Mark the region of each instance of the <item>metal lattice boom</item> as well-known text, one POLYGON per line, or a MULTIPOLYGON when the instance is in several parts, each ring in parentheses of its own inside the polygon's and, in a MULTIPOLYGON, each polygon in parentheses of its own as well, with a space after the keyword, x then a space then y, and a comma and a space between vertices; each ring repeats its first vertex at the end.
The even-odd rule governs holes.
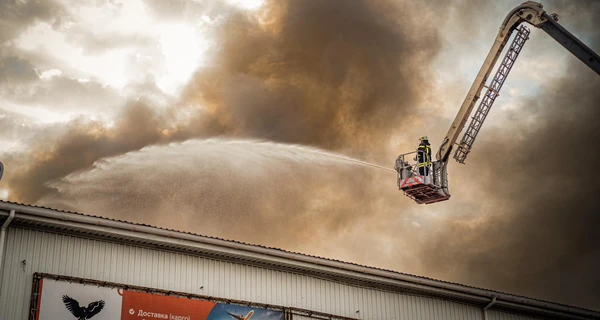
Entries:
POLYGON ((511 45, 495 75, 489 87, 486 86, 487 91, 472 119, 453 157, 460 163, 463 163, 471 149, 477 135, 495 100, 499 95, 500 90, 505 81, 525 42, 529 38, 530 30, 524 26, 520 26, 511 45))

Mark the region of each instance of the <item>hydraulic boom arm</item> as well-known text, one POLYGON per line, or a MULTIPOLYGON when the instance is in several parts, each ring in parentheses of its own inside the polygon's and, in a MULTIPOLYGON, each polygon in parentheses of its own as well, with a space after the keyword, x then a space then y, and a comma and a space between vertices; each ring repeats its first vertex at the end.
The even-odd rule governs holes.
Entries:
POLYGON ((565 29, 558 23, 556 14, 549 15, 543 10, 543 6, 537 2, 528 1, 512 10, 507 16, 503 22, 494 43, 485 60, 460 109, 440 147, 436 155, 436 159, 443 162, 445 166, 455 143, 463 128, 476 102, 480 98, 480 93, 486 82, 503 49, 512 33, 522 22, 526 22, 534 26, 543 30, 593 70, 600 75, 600 57, 593 51, 565 29))
POLYGON ((450 196, 448 185, 447 170, 448 160, 459 136, 462 131, 487 80, 499 57, 512 34, 518 30, 507 53, 498 69, 467 130, 453 157, 460 163, 463 163, 473 144, 478 133, 510 70, 529 35, 529 29, 524 26, 520 26, 521 22, 526 22, 544 31, 594 71, 600 75, 600 57, 588 47, 557 23, 558 18, 556 14, 547 14, 540 3, 528 1, 513 9, 504 20, 488 54, 457 114, 440 146, 436 156, 437 161, 433 162, 432 175, 417 169, 423 167, 422 163, 411 164, 407 157, 415 152, 403 153, 397 158, 395 167, 398 173, 398 187, 408 197, 420 204, 428 204, 448 200, 450 196))

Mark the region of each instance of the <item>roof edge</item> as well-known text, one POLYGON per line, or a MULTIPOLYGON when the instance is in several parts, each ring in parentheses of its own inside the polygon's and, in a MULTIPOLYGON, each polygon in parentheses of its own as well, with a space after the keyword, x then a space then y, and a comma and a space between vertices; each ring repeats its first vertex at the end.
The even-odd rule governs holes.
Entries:
MULTIPOLYGON (((459 300, 468 300, 475 303, 486 303, 496 297, 496 305, 525 312, 532 312, 554 316, 584 319, 588 317, 595 318, 600 318, 600 312, 488 290, 386 270, 292 252, 233 241, 215 238, 172 230, 162 229, 157 227, 70 212, 3 201, 0 201, 0 210, 8 211, 15 210, 15 218, 20 218, 28 220, 52 221, 57 224, 67 227, 85 228, 91 231, 99 231, 147 239, 151 237, 154 241, 171 244, 202 248, 206 250, 218 251, 243 257, 250 257, 270 262, 275 265, 292 266, 306 270, 321 270, 328 273, 338 274, 343 277, 361 278, 369 282, 377 282, 397 287, 408 288, 437 295, 452 297, 459 300)), ((0 211, 0 215, 8 214, 0 211)))

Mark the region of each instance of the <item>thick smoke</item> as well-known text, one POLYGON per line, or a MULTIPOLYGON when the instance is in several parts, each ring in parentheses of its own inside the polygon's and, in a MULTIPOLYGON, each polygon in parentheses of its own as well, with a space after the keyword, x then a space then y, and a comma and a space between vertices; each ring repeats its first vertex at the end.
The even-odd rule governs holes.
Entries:
POLYGON ((45 184, 79 170, 87 168, 96 160, 121 154, 160 142, 180 140, 198 136, 223 135, 264 138, 271 140, 335 148, 342 147, 363 150, 386 144, 393 132, 407 122, 405 116, 419 103, 427 74, 420 64, 423 56, 432 56, 439 46, 434 32, 420 26, 420 37, 411 36, 417 27, 410 21, 401 23, 395 19, 400 13, 399 5, 383 1, 354 1, 350 3, 343 1, 275 1, 265 4, 265 15, 260 17, 240 12, 232 14, 218 29, 219 44, 210 68, 200 70, 186 91, 181 104, 201 106, 184 109, 190 115, 184 122, 171 114, 180 111, 176 106, 169 109, 167 118, 159 118, 151 109, 138 104, 129 107, 112 129, 97 123, 90 125, 77 122, 70 124, 68 129, 55 144, 45 142, 36 146, 35 152, 14 160, 23 163, 16 172, 8 175, 13 200, 29 202, 36 201, 50 190, 45 184))
POLYGON ((9 155, 4 159, 7 169, 6 177, 10 187, 11 199, 28 203, 34 202, 52 190, 46 184, 75 172, 90 168, 95 161, 108 157, 114 156, 139 149, 152 144, 169 141, 169 137, 166 133, 168 122, 166 116, 161 116, 148 106, 140 102, 129 106, 112 127, 108 127, 99 121, 88 121, 84 119, 79 119, 72 122, 65 128, 48 128, 37 135, 29 147, 33 148, 29 153, 9 155))
POLYGON ((486 198, 477 199, 484 205, 471 221, 447 219, 445 227, 432 237, 419 256, 430 270, 444 278, 457 278, 476 285, 579 305, 598 306, 600 302, 600 278, 595 270, 600 270, 600 234, 596 230, 600 222, 600 200, 597 195, 600 187, 594 168, 600 159, 600 131, 596 123, 600 116, 600 78, 579 61, 572 61, 568 74, 547 84, 539 95, 520 102, 517 108, 508 115, 513 121, 513 128, 492 131, 484 136, 469 159, 469 172, 477 172, 477 177, 467 173, 469 177, 465 182, 473 185, 459 188, 457 192, 468 194, 482 188, 486 198))
POLYGON ((428 74, 422 67, 423 57, 432 57, 440 47, 435 32, 408 19, 398 20, 402 13, 398 5, 387 1, 311 1, 269 1, 263 17, 239 14, 228 20, 218 34, 221 44, 213 54, 218 57, 210 69, 201 70, 188 89, 188 97, 194 101, 201 101, 208 110, 205 122, 223 132, 263 138, 278 141, 316 145, 327 148, 350 147, 362 150, 369 146, 386 144, 394 130, 408 123, 406 115, 413 112, 422 99, 428 74))
MULTIPOLYGON (((216 44, 207 67, 197 71, 178 103, 160 111, 144 101, 130 104, 113 125, 79 119, 61 128, 46 129, 28 144, 31 151, 6 157, 10 200, 44 204, 86 212, 321 255, 592 308, 600 305, 598 236, 599 186, 593 167, 599 161, 597 128, 600 79, 577 61, 568 64, 568 73, 543 85, 538 95, 519 102, 513 110, 495 111, 494 116, 505 116, 502 128, 485 126, 466 167, 451 167, 452 201, 428 207, 417 206, 397 192, 392 173, 307 159, 278 144, 230 144, 230 140, 177 142, 200 137, 254 138, 316 146, 371 160, 394 159, 398 152, 414 147, 391 139, 425 130, 442 135, 450 122, 434 115, 443 96, 431 98, 430 82, 436 74, 429 66, 441 48, 440 31, 433 26, 448 18, 445 7, 432 10, 420 2, 418 9, 390 1, 306 1, 268 1, 257 15, 237 11, 217 22, 216 44)), ((547 5, 575 20, 579 30, 596 30, 592 24, 598 5, 578 4, 547 5), (578 21, 573 12, 586 12, 578 21)), ((481 13, 466 1, 450 12, 476 16, 472 22, 482 23, 481 13)), ((187 5, 170 6, 168 20, 190 10, 187 5)), ((508 11, 495 7, 498 19, 498 24, 508 11)), ((599 35, 587 33, 585 39, 597 44, 599 35)), ((490 46, 497 29, 495 24, 489 38, 490 46)))

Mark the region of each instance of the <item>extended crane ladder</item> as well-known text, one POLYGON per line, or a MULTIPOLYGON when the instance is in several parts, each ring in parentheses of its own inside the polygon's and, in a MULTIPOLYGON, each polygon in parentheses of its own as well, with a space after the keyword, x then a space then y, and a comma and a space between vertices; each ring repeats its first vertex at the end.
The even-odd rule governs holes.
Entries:
POLYGON ((476 137, 495 100, 499 96, 499 92, 520 52, 530 33, 529 29, 522 25, 519 27, 514 39, 499 68, 494 77, 490 86, 485 88, 488 89, 469 125, 453 157, 460 163, 464 163, 465 160, 472 147, 476 137))

